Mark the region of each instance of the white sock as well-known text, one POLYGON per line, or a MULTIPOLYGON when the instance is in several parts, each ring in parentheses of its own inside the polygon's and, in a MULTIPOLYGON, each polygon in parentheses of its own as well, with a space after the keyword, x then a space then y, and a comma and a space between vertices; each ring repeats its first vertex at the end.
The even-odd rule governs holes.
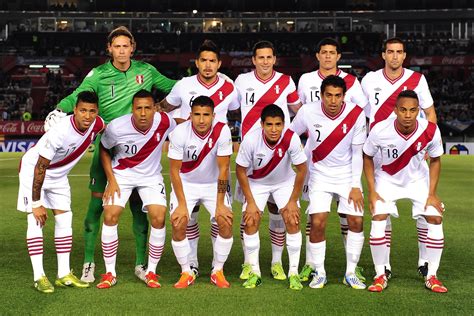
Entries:
POLYGON ((197 220, 199 213, 195 212, 196 213, 191 213, 188 224, 186 230, 186 236, 189 242, 190 249, 189 260, 190 265, 197 267, 199 266, 198 259, 198 244, 200 236, 200 232, 197 220))
POLYGON ((310 242, 310 247, 311 255, 313 259, 313 265, 317 273, 321 275, 325 275, 326 273, 324 265, 325 261, 326 244, 326 240, 324 240, 324 241, 316 243, 314 243, 310 242))
POLYGON ((392 231, 391 218, 392 217, 388 216, 386 221, 385 234, 386 244, 387 250, 385 256, 386 254, 386 258, 385 260, 386 264, 385 265, 387 269, 391 270, 390 258, 391 246, 391 237, 392 231))
POLYGON ((42 228, 38 224, 32 212, 27 215, 27 235, 26 233, 27 245, 29 254, 32 265, 34 277, 34 282, 44 275, 45 275, 43 267, 43 233, 42 228))
POLYGON ((57 275, 59 279, 65 276, 70 273, 70 254, 72 247, 72 212, 70 211, 61 214, 55 215, 55 230, 54 234, 55 238, 55 245, 57 256, 58 271, 57 275))
POLYGON ((288 275, 298 275, 298 269, 301 249, 302 243, 302 236, 301 232, 296 232, 298 233, 292 234, 287 233, 286 236, 286 242, 289 259, 289 270, 288 275))
POLYGON ((245 225, 243 222, 243 217, 242 215, 242 220, 240 224, 240 236, 242 247, 243 252, 244 256, 244 264, 250 263, 248 261, 248 254, 245 247, 244 236, 243 238, 244 233, 244 229, 245 225))
POLYGON ((260 276, 261 274, 259 263, 259 255, 260 243, 259 234, 258 232, 254 233, 256 234, 248 235, 244 232, 243 234, 245 246, 248 256, 248 262, 252 267, 252 272, 260 276))
POLYGON ((438 268, 439 268, 440 262, 441 257, 444 246, 444 236, 442 224, 437 225, 428 223, 428 231, 426 245, 426 256, 428 260, 428 272, 427 277, 436 276, 438 268))
POLYGON ((349 230, 347 234, 346 257, 346 275, 355 273, 355 269, 359 261, 364 242, 364 232, 356 233, 349 230))
POLYGON ((340 225, 340 229, 343 243, 345 250, 347 245, 347 240, 349 228, 348 224, 347 217, 341 217, 339 216, 340 225))
POLYGON ((116 275, 115 267, 119 241, 118 240, 118 233, 117 229, 118 225, 108 226, 104 224, 102 226, 102 233, 101 237, 102 245, 103 256, 106 268, 106 273, 111 272, 113 276, 117 276, 116 275))
POLYGON ((173 250, 178 262, 181 266, 182 272, 186 272, 190 273, 191 272, 189 260, 189 255, 191 250, 190 247, 189 242, 187 238, 186 238, 181 241, 176 241, 172 240, 172 246, 173 250))
POLYGON ((156 268, 161 258, 164 248, 166 233, 166 228, 164 227, 160 229, 152 227, 151 228, 149 239, 149 251, 147 273, 151 271, 151 272, 156 273, 156 268))
POLYGON ((214 250, 215 258, 215 260, 212 271, 213 273, 217 271, 222 270, 225 263, 231 250, 233 242, 233 237, 228 238, 226 239, 219 235, 216 238, 214 250))
POLYGON ((215 249, 216 249, 215 246, 216 240, 219 233, 218 225, 215 223, 211 223, 211 238, 213 253, 212 267, 214 267, 216 263, 216 259, 217 255, 215 249))
POLYGON ((307 223, 305 233, 306 236, 305 241, 306 241, 305 246, 305 252, 306 260, 305 264, 311 266, 314 270, 313 264, 313 260, 311 255, 310 246, 310 238, 309 240, 310 232, 310 228, 311 224, 310 221, 310 217, 308 214, 307 219, 307 223))
POLYGON ((386 245, 385 228, 386 230, 386 221, 376 221, 372 220, 371 224, 370 239, 370 247, 377 277, 385 273, 385 268, 387 264, 387 257, 386 253, 389 249, 386 245))
POLYGON ((286 231, 284 222, 282 216, 279 214, 275 214, 269 213, 269 231, 271 240, 272 256, 272 265, 276 263, 282 263, 282 255, 285 242, 285 231, 286 231))
POLYGON ((427 262, 426 255, 426 241, 428 230, 428 224, 426 221, 425 217, 421 216, 417 218, 416 224, 418 237, 419 257, 418 262, 418 266, 422 266, 427 262))

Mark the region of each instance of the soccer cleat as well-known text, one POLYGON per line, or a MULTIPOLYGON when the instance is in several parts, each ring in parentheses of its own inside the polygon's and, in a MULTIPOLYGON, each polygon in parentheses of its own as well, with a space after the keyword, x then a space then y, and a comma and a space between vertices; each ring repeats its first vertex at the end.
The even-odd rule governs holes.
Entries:
POLYGON ((252 272, 249 274, 249 278, 244 282, 242 286, 245 288, 249 289, 256 288, 256 287, 261 285, 262 283, 261 277, 258 275, 252 272))
POLYGON ((301 282, 300 277, 296 274, 289 276, 289 288, 293 290, 302 290, 303 288, 303 286, 301 282))
POLYGON ((310 282, 309 287, 315 289, 320 289, 324 287, 327 283, 327 279, 325 274, 318 274, 316 271, 313 275, 312 281, 310 282))
POLYGON ((188 286, 193 284, 195 279, 195 276, 193 272, 182 272, 181 275, 180 279, 174 285, 174 287, 179 289, 183 288, 187 288, 188 286))
POLYGON ((154 288, 161 288, 161 285, 158 280, 160 276, 151 271, 149 271, 145 276, 145 282, 147 286, 147 287, 154 288))
POLYGON ((383 274, 379 276, 374 278, 374 282, 368 287, 368 291, 375 292, 382 292, 386 287, 387 289, 388 283, 386 274, 383 274))
POLYGON ((147 269, 147 265, 143 264, 139 265, 136 265, 135 268, 134 272, 137 277, 141 280, 145 282, 146 282, 146 277, 145 279, 147 269))
POLYGON ((360 281, 364 283, 366 282, 366 277, 362 274, 364 270, 362 267, 356 266, 355 270, 355 274, 360 281))
POLYGON ((362 280, 354 273, 350 273, 352 274, 347 274, 344 276, 343 283, 344 284, 354 289, 365 289, 366 287, 366 286, 362 280))
POLYGON ((385 273, 387 280, 390 280, 392 277, 392 273, 390 269, 385 268, 385 273))
POLYGON ((91 262, 86 262, 88 263, 84 263, 82 272, 81 281, 85 282, 92 283, 95 281, 95 275, 94 277, 95 269, 95 263, 91 262))
POLYGON ((309 281, 309 279, 311 275, 314 271, 314 270, 309 264, 305 264, 302 269, 299 275, 300 280, 303 282, 309 281))
POLYGON ((195 277, 195 278, 199 277, 199 268, 196 266, 191 265, 190 268, 193 273, 194 273, 195 277))
POLYGON ((425 287, 433 292, 438 293, 444 293, 448 292, 448 289, 438 280, 436 276, 433 275, 426 279, 425 283, 425 287))
POLYGON ((229 288, 230 286, 229 282, 226 279, 224 275, 223 270, 219 270, 214 273, 212 273, 210 279, 211 283, 215 285, 219 288, 229 288))
POLYGON ((54 288, 53 286, 45 275, 44 275, 34 282, 34 286, 36 289, 37 290, 43 293, 52 293, 54 292, 54 288))
POLYGON ((75 276, 71 269, 71 272, 65 276, 61 278, 57 278, 55 281, 55 285, 61 287, 70 287, 83 288, 87 288, 90 286, 89 283, 82 281, 75 276))
POLYGON ((419 266, 417 270, 419 275, 423 277, 425 279, 426 279, 428 272, 428 264, 426 261, 425 264, 423 266, 419 266))
POLYGON ((271 273, 274 279, 279 280, 286 280, 287 278, 287 277, 284 271, 283 267, 281 263, 276 263, 271 266, 271 273))
POLYGON ((239 277, 240 279, 244 280, 248 280, 251 272, 252 272, 252 268, 250 264, 246 263, 242 264, 242 271, 239 277))
POLYGON ((117 283, 117 280, 115 276, 113 276, 111 272, 104 274, 101 275, 101 281, 95 286, 99 289, 105 289, 109 288, 113 286, 117 283))

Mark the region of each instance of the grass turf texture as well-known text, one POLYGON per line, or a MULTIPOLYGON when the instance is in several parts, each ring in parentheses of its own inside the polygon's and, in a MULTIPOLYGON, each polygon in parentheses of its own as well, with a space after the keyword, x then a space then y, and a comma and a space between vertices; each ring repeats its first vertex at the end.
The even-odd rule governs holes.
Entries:
MULTIPOLYGON (((216 288, 209 283, 210 265, 212 256, 208 213, 202 209, 200 214, 201 237, 199 247, 200 271, 201 275, 193 286, 184 290, 173 289, 172 285, 178 280, 180 270, 170 244, 171 229, 167 218, 167 238, 163 257, 158 266, 157 273, 161 275, 162 289, 149 289, 133 274, 135 254, 131 225, 131 215, 128 208, 123 212, 119 226, 120 241, 117 261, 118 283, 110 290, 99 290, 94 287, 87 289, 69 289, 57 288, 54 294, 46 295, 33 290, 32 270, 26 247, 26 219, 23 213, 16 211, 18 182, 17 173, 20 154, 3 152, 0 156, 0 185, 2 218, 0 222, 1 249, 0 264, 0 296, 2 300, 0 314, 142 314, 150 312, 173 314, 268 314, 352 313, 359 314, 372 312, 394 314, 468 314, 472 313, 472 285, 474 281, 471 264, 474 260, 472 225, 474 174, 474 158, 470 156, 443 156, 442 174, 438 191, 447 208, 444 226, 446 244, 438 277, 448 286, 449 293, 442 295, 429 292, 416 272, 418 254, 415 221, 411 219, 411 209, 406 201, 399 203, 401 218, 393 219, 392 250, 391 260, 393 275, 387 290, 380 294, 349 289, 341 283, 345 268, 345 259, 336 212, 331 213, 327 234, 326 268, 328 276, 328 284, 323 290, 314 290, 307 287, 298 292, 289 290, 287 281, 274 281, 270 275, 271 248, 268 233, 268 214, 264 215, 261 231, 261 248, 260 255, 263 283, 261 287, 253 290, 243 289, 238 277, 243 259, 238 229, 241 216, 241 205, 234 202, 234 245, 224 269, 232 288, 225 290, 216 288)), ((83 243, 82 228, 90 194, 87 188, 91 155, 87 154, 71 173, 74 242, 71 258, 71 265, 77 276, 81 274, 83 255, 83 243)), ((51 212, 44 230, 45 241, 44 265, 47 276, 54 283, 56 271, 56 257, 53 240, 54 219, 51 212)), ((370 281, 374 273, 368 242, 368 234, 370 230, 370 218, 366 212, 365 221, 365 243, 359 265, 365 268, 365 275, 370 281)), ((96 255, 96 278, 105 270, 101 254, 99 233, 96 255)), ((167 161, 163 158, 168 195, 170 191, 167 161)), ((283 257, 285 271, 287 266, 286 248, 283 257)), ((304 264, 304 249, 303 245, 300 267, 304 264)))

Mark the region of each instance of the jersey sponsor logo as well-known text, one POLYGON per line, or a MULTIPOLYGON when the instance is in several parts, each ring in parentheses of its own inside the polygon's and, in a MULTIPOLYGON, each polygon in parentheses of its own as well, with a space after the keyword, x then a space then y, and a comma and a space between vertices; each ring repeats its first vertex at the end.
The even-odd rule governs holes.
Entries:
POLYGON ((141 75, 136 75, 136 79, 135 77, 137 83, 139 84, 143 84, 144 82, 144 75, 140 74, 141 75))

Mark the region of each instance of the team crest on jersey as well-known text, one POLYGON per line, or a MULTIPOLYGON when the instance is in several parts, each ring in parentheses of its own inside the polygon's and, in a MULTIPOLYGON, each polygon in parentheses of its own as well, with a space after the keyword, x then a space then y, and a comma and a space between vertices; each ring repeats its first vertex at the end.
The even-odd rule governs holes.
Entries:
POLYGON ((141 75, 136 75, 136 82, 139 84, 143 84, 144 82, 144 75, 143 75, 139 74, 141 75))
POLYGON ((94 140, 95 136, 95 132, 92 132, 91 134, 91 138, 90 138, 92 142, 94 140))
POLYGON ((209 148, 212 148, 213 144, 213 142, 212 138, 209 138, 208 143, 209 148))
POLYGON ((279 85, 276 85, 275 88, 275 93, 278 94, 280 93, 280 89, 279 85))
POLYGON ((420 142, 418 142, 417 145, 416 150, 419 151, 421 150, 422 143, 420 142))
POLYGON ((28 204, 28 197, 24 197, 24 202, 25 208, 28 204))
POLYGON ((159 132, 158 134, 157 132, 156 137, 157 142, 160 142, 161 138, 161 136, 159 132))
POLYGON ((222 102, 223 98, 223 92, 221 91, 219 91, 218 96, 219 94, 219 98, 222 102))
POLYGON ((283 153, 282 148, 278 148, 278 155, 280 158, 283 157, 283 153))
POLYGON ((347 134, 347 125, 345 122, 342 127, 343 133, 346 134, 347 134))
POLYGON ((408 89, 407 86, 403 86, 403 91, 407 90, 408 89))

